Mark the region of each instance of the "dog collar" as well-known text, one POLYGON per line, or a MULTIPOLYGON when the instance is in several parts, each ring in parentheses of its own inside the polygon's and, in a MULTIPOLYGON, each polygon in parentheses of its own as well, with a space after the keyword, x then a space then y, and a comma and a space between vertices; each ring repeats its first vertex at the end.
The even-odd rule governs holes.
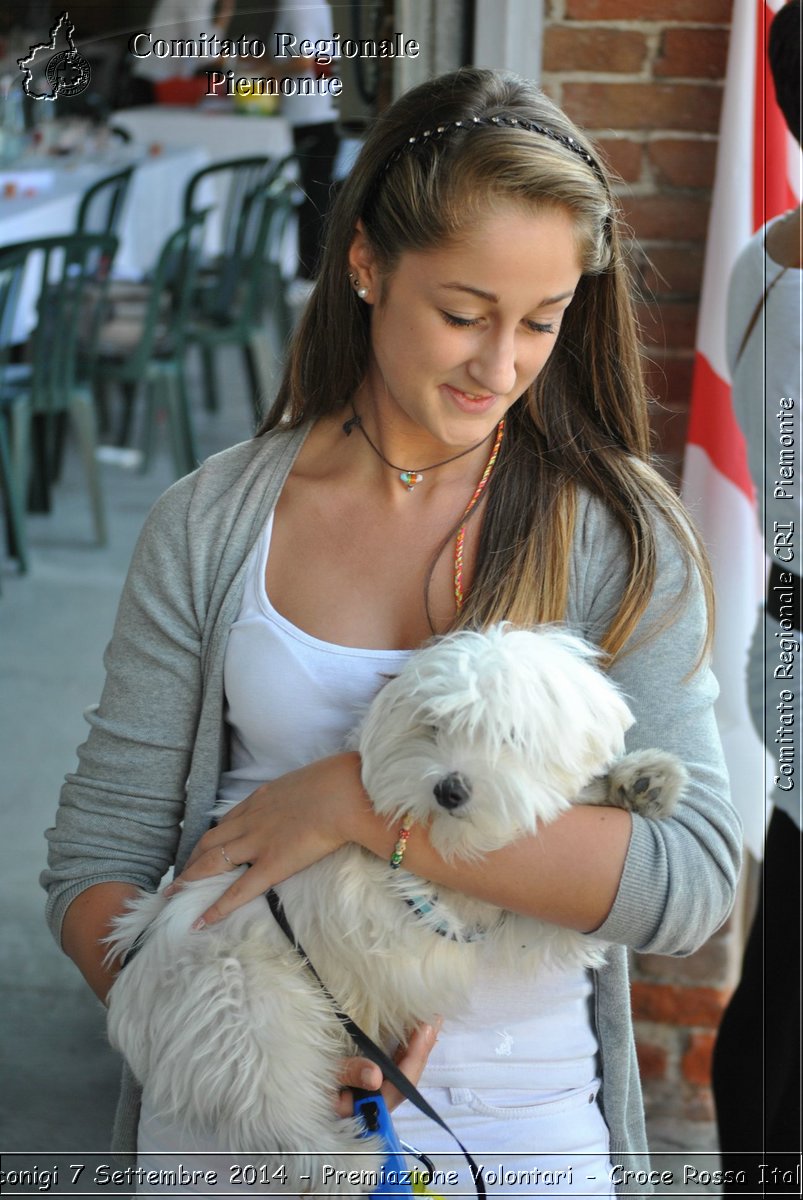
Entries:
POLYGON ((470 943, 484 940, 489 930, 485 927, 478 926, 458 933, 448 928, 443 921, 433 922, 432 917, 437 915, 437 905, 438 897, 435 893, 430 896, 408 897, 403 897, 405 902, 417 918, 427 921, 428 928, 433 932, 449 940, 461 943, 470 943))

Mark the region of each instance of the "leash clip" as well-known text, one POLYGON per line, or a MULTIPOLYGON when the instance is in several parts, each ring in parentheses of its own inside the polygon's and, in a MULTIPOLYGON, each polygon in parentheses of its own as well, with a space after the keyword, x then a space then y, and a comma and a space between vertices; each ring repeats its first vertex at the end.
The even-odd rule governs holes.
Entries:
POLYGON ((412 1197, 411 1175, 404 1160, 404 1151, 381 1093, 377 1091, 369 1092, 354 1088, 354 1115, 361 1118, 365 1127, 363 1136, 377 1134, 382 1137, 388 1152, 380 1170, 380 1184, 371 1194, 372 1200, 381 1200, 385 1197, 412 1197))

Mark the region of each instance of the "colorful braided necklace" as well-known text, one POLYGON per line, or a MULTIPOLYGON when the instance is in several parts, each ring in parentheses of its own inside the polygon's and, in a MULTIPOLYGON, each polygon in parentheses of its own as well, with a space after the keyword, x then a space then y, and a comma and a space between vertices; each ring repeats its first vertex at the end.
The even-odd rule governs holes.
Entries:
POLYGON ((464 601, 464 597, 462 585, 463 575, 463 559, 466 524, 470 515, 478 501, 487 484, 497 460, 505 429, 505 418, 503 417, 498 424, 494 443, 489 458, 482 476, 462 516, 461 523, 456 536, 454 562, 454 594, 457 612, 461 612, 464 601))

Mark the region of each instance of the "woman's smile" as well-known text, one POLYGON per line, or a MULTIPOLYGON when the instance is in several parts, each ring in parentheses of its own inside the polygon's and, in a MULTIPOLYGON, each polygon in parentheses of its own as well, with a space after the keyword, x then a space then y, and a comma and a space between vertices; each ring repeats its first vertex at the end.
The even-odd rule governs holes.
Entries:
POLYGON ((447 394, 458 409, 472 414, 485 413, 497 403, 498 399, 496 393, 476 394, 467 392, 448 384, 442 384, 442 388, 447 394))

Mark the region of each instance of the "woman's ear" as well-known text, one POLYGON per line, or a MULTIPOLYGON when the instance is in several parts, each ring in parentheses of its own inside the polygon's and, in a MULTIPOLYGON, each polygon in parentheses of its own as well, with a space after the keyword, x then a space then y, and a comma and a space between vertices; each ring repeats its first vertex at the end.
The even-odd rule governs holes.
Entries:
POLYGON ((359 297, 367 303, 372 303, 377 299, 379 287, 379 272, 375 253, 369 240, 362 221, 358 220, 349 250, 349 259, 350 277, 359 297))

